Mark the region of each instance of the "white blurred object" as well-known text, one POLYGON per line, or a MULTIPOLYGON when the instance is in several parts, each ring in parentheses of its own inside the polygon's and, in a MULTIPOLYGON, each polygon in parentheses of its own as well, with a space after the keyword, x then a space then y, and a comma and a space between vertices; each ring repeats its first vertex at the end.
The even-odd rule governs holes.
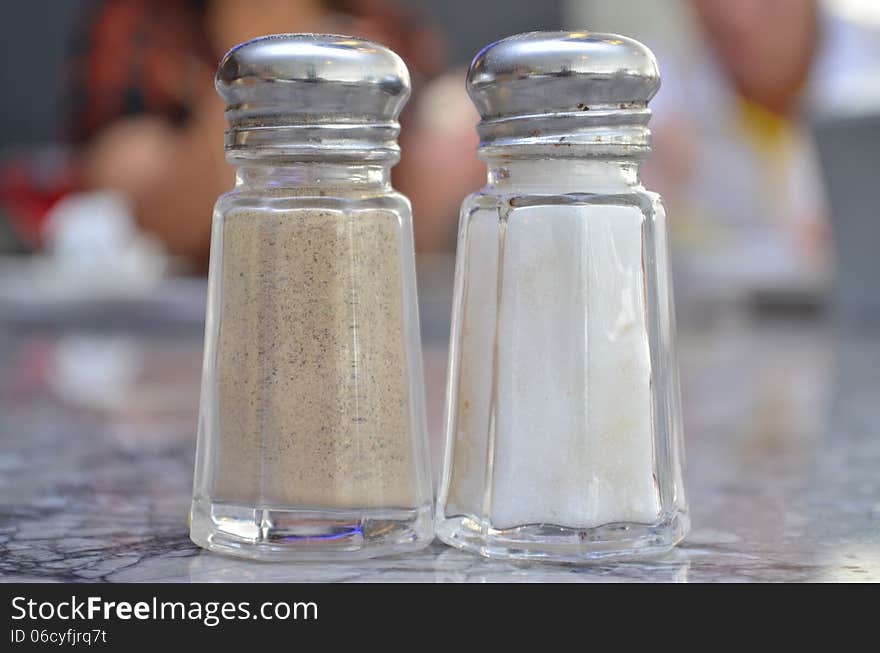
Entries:
POLYGON ((20 315, 34 309, 71 307, 111 301, 144 299, 156 293, 169 267, 169 259, 159 242, 139 232, 131 208, 123 195, 108 190, 71 195, 59 201, 48 214, 43 234, 46 250, 44 254, 22 257, 18 256, 0 258, 0 317, 20 315))
POLYGON ((810 87, 807 91, 808 105, 813 115, 820 118, 837 118, 862 116, 880 113, 880 0, 825 0, 822 5, 826 12, 823 24, 824 32, 822 36, 821 56, 815 64, 810 87))
POLYGON ((73 404, 96 410, 112 411, 122 408, 131 394, 143 366, 143 355, 134 339, 122 336, 111 337, 74 334, 60 339, 56 347, 54 360, 55 366, 54 374, 50 378, 51 387, 57 396, 73 404))
POLYGON ((854 23, 864 26, 880 30, 880 4, 875 0, 824 0, 823 3, 828 10, 841 16, 854 23))
POLYGON ((110 191, 98 191, 71 195, 59 201, 49 213, 44 231, 47 255, 47 270, 55 283, 76 294, 122 295, 126 296, 139 295, 155 289, 168 267, 168 260, 159 243, 138 230, 131 208, 123 195, 110 191))

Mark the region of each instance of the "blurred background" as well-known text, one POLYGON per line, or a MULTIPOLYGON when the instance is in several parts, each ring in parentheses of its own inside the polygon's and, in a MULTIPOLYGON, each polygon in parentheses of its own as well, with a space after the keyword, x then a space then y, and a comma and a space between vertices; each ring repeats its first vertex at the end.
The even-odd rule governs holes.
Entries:
MULTIPOLYGON (((0 109, 5 126, 0 138, 0 307, 52 311, 61 302, 157 298, 156 291, 168 278, 201 278, 206 272, 212 203, 230 186, 233 173, 222 154, 223 108, 211 87, 217 60, 230 46, 259 34, 283 31, 326 31, 352 33, 383 42, 400 52, 413 70, 415 93, 402 119, 403 162, 395 169, 395 185, 413 200, 417 246, 423 267, 441 266, 453 251, 458 207, 463 196, 483 185, 484 168, 475 155, 477 117, 466 96, 463 79, 467 63, 482 46, 511 33, 535 29, 584 28, 630 34, 651 46, 661 62, 663 85, 652 105, 655 152, 643 171, 646 185, 664 195, 671 221, 674 266, 679 299, 825 304, 835 276, 835 253, 847 283, 839 295, 851 303, 874 302, 870 245, 879 235, 871 190, 880 139, 880 6, 872 0, 749 0, 733 3, 716 0, 553 0, 545 2, 441 0, 46 0, 4 3, 0 51, 6 64, 0 72, 7 96, 0 109)), ((448 285, 445 273, 433 271, 424 281, 426 292, 448 285)))
POLYGON ((293 31, 346 32, 388 44, 405 58, 413 73, 414 95, 401 119, 403 159, 394 172, 395 185, 413 200, 433 442, 438 450, 458 206, 465 195, 483 185, 486 171, 477 157, 476 114, 463 90, 466 65, 482 46, 512 33, 538 29, 584 29, 628 34, 651 46, 660 61, 663 82, 653 106, 654 155, 643 168, 644 185, 663 194, 668 209, 679 318, 685 352, 694 327, 709 340, 725 337, 714 317, 723 306, 817 317, 832 313, 856 326, 879 322, 880 220, 876 198, 880 152, 880 4, 875 0, 478 0, 9 0, 2 6, 0 136, 0 350, 7 417, 18 396, 47 397, 108 415, 117 436, 146 428, 156 442, 154 415, 159 410, 175 432, 194 433, 212 204, 232 183, 234 170, 223 161, 223 107, 213 89, 213 74, 220 56, 235 44, 260 34, 293 31))
MULTIPOLYGON (((658 56, 664 83, 653 104, 654 155, 642 170, 646 186, 663 194, 668 208, 679 317, 684 328, 732 305, 824 315, 830 307, 857 325, 877 320, 880 268, 872 246, 880 242, 880 220, 874 200, 880 144, 880 4, 873 0, 548 0, 417 0, 35 0, 4 3, 0 52, 6 100, 0 106, 0 320, 9 333, 34 335, 45 329, 75 336, 73 351, 57 368, 74 377, 60 383, 83 393, 94 376, 96 401, 108 385, 100 371, 139 379, 142 356, 124 333, 176 329, 198 337, 203 319, 212 204, 232 184, 233 170, 223 159, 223 107, 213 89, 213 71, 224 52, 237 43, 265 33, 300 31, 348 32, 388 44, 405 58, 413 73, 414 94, 401 120, 403 158, 394 171, 394 184, 413 200, 423 328, 430 374, 438 379, 430 395, 433 430, 439 430, 458 208, 463 197, 484 184, 485 168, 475 155, 477 116, 464 91, 464 73, 471 58, 483 45, 518 31, 571 28, 624 33, 644 41, 658 56), (89 339, 94 329, 111 331, 120 337, 89 339)), ((198 378, 198 346, 194 346, 189 375, 198 378)), ((182 405, 195 404, 195 383, 182 405)))
POLYGON ((693 528, 677 578, 825 580, 880 579, 880 436, 877 398, 880 394, 880 202, 880 2, 874 0, 89 0, 3 0, 0 17, 0 307, 0 573, 69 579, 145 579, 127 571, 134 561, 159 557, 159 571, 201 560, 185 536, 196 432, 212 204, 232 183, 234 170, 223 161, 223 107, 212 88, 215 65, 228 48, 255 35, 291 31, 345 32, 383 42, 404 56, 413 74, 414 94, 401 120, 403 156, 393 183, 413 200, 430 433, 435 469, 439 466, 456 226, 460 201, 485 182, 485 169, 476 156, 476 115, 464 91, 465 66, 483 45, 518 31, 563 28, 624 33, 645 42, 659 57, 663 85, 653 103, 654 156, 643 167, 644 184, 663 194, 669 218, 677 307, 684 420, 693 528))

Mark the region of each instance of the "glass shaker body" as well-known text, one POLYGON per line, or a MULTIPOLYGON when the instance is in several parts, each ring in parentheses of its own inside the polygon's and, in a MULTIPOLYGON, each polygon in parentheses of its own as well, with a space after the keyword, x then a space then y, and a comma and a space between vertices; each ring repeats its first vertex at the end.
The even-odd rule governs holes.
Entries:
MULTIPOLYGON (((241 147, 227 145, 228 159, 238 165, 235 189, 219 198, 214 212, 198 447, 192 509, 191 539, 208 549, 258 559, 351 559, 405 551, 427 545, 432 537, 432 511, 410 204, 390 186, 390 168, 397 160, 395 144, 352 141, 330 149, 313 144, 290 126, 280 147, 251 145, 245 133, 241 147)), ((304 43, 338 53, 340 46, 326 37, 288 37, 289 57, 299 56, 304 43)), ((386 49, 379 47, 398 76, 407 83, 402 62, 386 49)), ((341 46, 350 57, 353 40, 341 46)))
MULTIPOLYGON (((580 134, 566 121, 547 138, 540 127, 521 126, 521 137, 497 138, 499 128, 479 103, 481 89, 474 90, 475 68, 491 55, 491 45, 472 64, 469 89, 483 115, 481 155, 489 165, 489 185, 464 201, 460 221, 446 416, 446 447, 436 521, 437 534, 446 543, 490 557, 551 560, 575 562, 666 551, 683 537, 689 526, 683 489, 679 388, 674 346, 674 313, 669 270, 665 215, 659 196, 644 189, 638 179, 638 162, 647 153, 638 133, 624 133, 614 120, 648 121, 646 116, 615 116, 609 107, 580 134), (614 135, 629 146, 613 144, 614 135)), ((526 37, 557 42, 568 35, 537 33, 526 37)))

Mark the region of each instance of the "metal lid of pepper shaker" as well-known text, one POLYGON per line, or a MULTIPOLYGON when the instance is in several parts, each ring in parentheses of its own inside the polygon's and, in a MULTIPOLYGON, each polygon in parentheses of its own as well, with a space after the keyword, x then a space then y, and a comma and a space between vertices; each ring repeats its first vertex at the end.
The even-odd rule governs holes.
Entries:
POLYGON ((324 34, 279 34, 259 38, 240 44, 228 52, 221 61, 215 79, 216 90, 227 104, 226 117, 229 123, 226 139, 227 156, 232 159, 278 155, 306 159, 340 156, 363 160, 398 160, 399 151, 396 141, 399 130, 397 118, 411 91, 409 72, 402 59, 390 49, 372 42, 348 36, 324 34))
POLYGON ((476 55, 468 71, 467 90, 482 119, 477 129, 481 137, 480 154, 485 158, 508 154, 519 156, 583 156, 585 146, 593 153, 643 158, 650 152, 649 110, 646 105, 660 87, 659 67, 653 53, 640 42, 620 35, 585 32, 538 32, 514 35, 489 45, 476 55))

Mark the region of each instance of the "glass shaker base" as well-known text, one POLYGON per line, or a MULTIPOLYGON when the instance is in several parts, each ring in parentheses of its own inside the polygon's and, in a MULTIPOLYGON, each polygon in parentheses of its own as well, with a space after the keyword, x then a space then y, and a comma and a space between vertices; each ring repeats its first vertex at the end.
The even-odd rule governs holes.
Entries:
POLYGON ((516 560, 531 560, 566 563, 584 563, 622 559, 647 557, 667 552, 683 539, 689 528, 689 517, 680 511, 664 521, 653 524, 623 523, 610 524, 588 529, 580 529, 547 524, 530 524, 507 529, 496 529, 475 516, 455 516, 440 520, 436 523, 436 535, 446 544, 489 558, 516 560))
POLYGON ((195 499, 192 504, 190 537, 194 543, 211 551, 248 559, 272 561, 355 560, 416 550, 427 546, 432 539, 432 511, 430 506, 411 509, 369 509, 353 510, 265 508, 195 499))

